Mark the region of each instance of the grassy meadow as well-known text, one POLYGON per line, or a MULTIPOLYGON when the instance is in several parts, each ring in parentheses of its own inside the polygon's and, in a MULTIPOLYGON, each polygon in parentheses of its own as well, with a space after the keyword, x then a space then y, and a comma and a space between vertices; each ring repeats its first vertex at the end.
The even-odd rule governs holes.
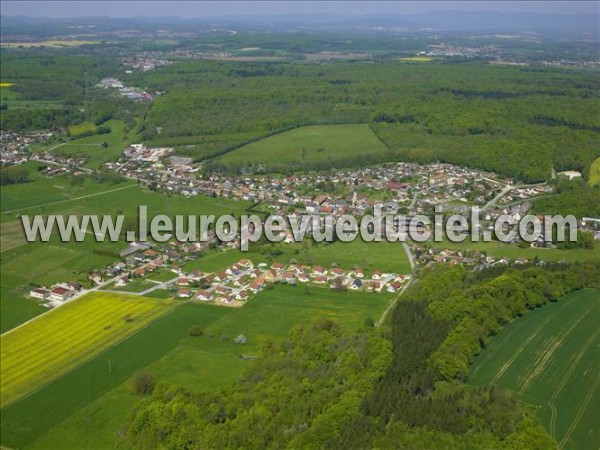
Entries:
POLYGON ((307 239, 305 242, 288 244, 284 243, 276 243, 250 246, 249 251, 245 252, 237 250, 217 250, 209 252, 202 258, 184 265, 184 269, 189 271, 197 269, 207 272, 219 271, 231 265, 244 258, 252 260, 255 265, 262 262, 269 264, 273 262, 280 262, 286 264, 294 262, 307 265, 321 265, 328 268, 335 265, 348 270, 356 266, 360 267, 368 274, 374 270, 397 273, 410 273, 411 269, 405 253, 400 243, 380 242, 367 243, 358 238, 351 242, 315 243, 307 239))
POLYGON ((76 139, 73 139, 61 144, 43 145, 37 145, 32 147, 34 151, 38 151, 51 150, 53 153, 70 157, 77 157, 84 156, 87 160, 84 167, 95 169, 101 167, 103 163, 116 160, 120 157, 123 151, 127 145, 133 142, 134 136, 130 136, 125 130, 125 125, 123 121, 112 119, 103 123, 102 126, 110 128, 110 132, 103 134, 96 134, 77 138, 78 136, 88 132, 93 132, 98 128, 90 122, 84 122, 80 124, 69 127, 69 133, 76 139))
POLYGON ((342 159, 348 156, 383 153, 387 150, 386 146, 375 136, 367 124, 347 124, 345 125, 321 125, 301 127, 268 137, 259 141, 246 145, 226 154, 220 158, 223 163, 240 163, 251 162, 268 164, 309 161, 313 162, 342 159))
POLYGON ((112 214, 123 214, 132 220, 137 220, 138 205, 147 205, 150 214, 242 214, 250 203, 200 196, 195 198, 173 197, 144 190, 131 181, 116 184, 98 183, 86 177, 82 186, 72 185, 66 177, 49 178, 38 172, 36 164, 30 164, 30 182, 2 187, 0 194, 1 209, 0 224, 1 247, 0 262, 2 273, 0 281, 0 330, 3 332, 45 311, 33 300, 26 297, 32 286, 50 284, 63 281, 77 281, 86 284, 89 271, 101 268, 117 260, 119 251, 127 246, 127 242, 97 242, 91 236, 83 242, 62 242, 56 235, 47 243, 26 243, 19 215, 50 214, 112 214), (112 252, 114 257, 97 253, 97 249, 112 252))
POLYGON ((91 293, 83 298, 56 309, 31 322, 3 335, 0 339, 2 350, 2 362, 0 390, 2 409, 58 378, 97 354, 125 338, 167 312, 172 307, 171 303, 141 298, 102 293, 91 293))
POLYGON ((472 251, 486 252, 487 254, 498 257, 507 257, 513 260, 517 258, 525 258, 532 261, 536 256, 542 261, 553 262, 563 261, 572 262, 581 261, 600 260, 600 246, 597 242, 592 249, 579 248, 577 249, 561 249, 539 248, 530 247, 524 248, 517 246, 496 241, 486 242, 471 242, 468 237, 462 242, 452 242, 446 239, 441 242, 432 242, 428 243, 432 247, 442 249, 451 249, 465 252, 472 251))
POLYGON ((522 400, 533 407, 544 425, 557 442, 559 448, 578 449, 597 448, 600 441, 597 419, 600 412, 598 400, 600 377, 599 329, 600 305, 600 290, 585 289, 570 294, 553 303, 526 314, 504 328, 474 360, 470 373, 470 383, 477 385, 493 384, 506 386, 522 400))

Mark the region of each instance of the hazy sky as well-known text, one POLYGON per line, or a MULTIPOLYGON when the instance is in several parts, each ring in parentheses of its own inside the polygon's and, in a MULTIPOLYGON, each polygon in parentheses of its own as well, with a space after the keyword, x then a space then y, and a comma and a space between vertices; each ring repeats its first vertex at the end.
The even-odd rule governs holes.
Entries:
POLYGON ((598 15, 600 2, 595 1, 397 1, 380 2, 376 1, 230 1, 132 1, 19 1, 1 0, 1 15, 11 16, 20 15, 26 16, 60 18, 69 17, 96 16, 121 17, 151 16, 179 16, 188 18, 232 15, 237 16, 246 15, 293 14, 335 14, 354 15, 377 14, 407 14, 420 13, 438 10, 526 12, 537 12, 567 14, 591 14, 598 15))

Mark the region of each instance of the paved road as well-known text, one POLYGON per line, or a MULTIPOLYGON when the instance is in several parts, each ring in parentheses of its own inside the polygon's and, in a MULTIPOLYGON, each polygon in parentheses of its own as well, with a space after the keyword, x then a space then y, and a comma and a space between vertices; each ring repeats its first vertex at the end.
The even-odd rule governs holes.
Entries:
POLYGON ((485 211, 489 209, 494 206, 497 202, 498 201, 511 190, 516 187, 514 186, 505 186, 500 193, 495 196, 494 198, 484 205, 481 211, 485 211))
POLYGON ((374 326, 378 327, 381 326, 384 322, 388 314, 393 308, 407 288, 414 282, 416 273, 415 270, 416 268, 413 256, 409 246, 406 242, 401 242, 410 264, 412 272, 412 278, 405 284, 394 298, 390 303, 379 319, 374 326))
MULTIPOLYGON (((32 160, 38 162, 46 164, 53 165, 61 167, 71 167, 66 164, 60 163, 53 161, 36 158, 32 158, 32 160)), ((92 173, 93 172, 91 169, 82 167, 77 167, 77 171, 78 170, 84 171, 88 173, 92 173)))

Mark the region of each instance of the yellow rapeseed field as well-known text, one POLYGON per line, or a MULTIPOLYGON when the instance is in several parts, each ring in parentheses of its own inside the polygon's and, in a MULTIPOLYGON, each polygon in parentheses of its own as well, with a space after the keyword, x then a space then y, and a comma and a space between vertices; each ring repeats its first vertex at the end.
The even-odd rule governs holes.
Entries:
POLYGON ((589 178, 589 182, 588 180, 589 185, 593 187, 593 186, 600 185, 600 157, 594 160, 590 167, 589 178))
POLYGON ((89 359, 127 337, 173 308, 173 302, 123 294, 94 292, 45 314, 37 319, 5 334, 0 337, 1 358, 0 371, 0 402, 2 408, 30 394, 46 384, 60 377, 89 359))
POLYGON ((433 58, 425 56, 412 56, 414 57, 409 57, 399 58, 400 61, 404 61, 421 62, 429 62, 433 60, 433 58))

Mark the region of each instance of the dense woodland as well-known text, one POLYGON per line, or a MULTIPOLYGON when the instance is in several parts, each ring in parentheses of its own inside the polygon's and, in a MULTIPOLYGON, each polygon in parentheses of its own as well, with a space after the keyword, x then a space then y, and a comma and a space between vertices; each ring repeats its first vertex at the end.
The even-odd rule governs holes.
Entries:
POLYGON ((600 84, 595 72, 583 70, 495 66, 485 62, 444 61, 412 63, 381 59, 366 65, 364 61, 343 61, 314 64, 303 62, 227 62, 200 60, 177 60, 174 64, 149 72, 125 74, 118 61, 104 50, 90 48, 57 53, 41 49, 2 50, 1 78, 16 83, 8 89, 18 95, 21 101, 40 101, 34 109, 11 108, 10 96, 1 117, 3 129, 59 128, 86 120, 98 124, 111 117, 122 118, 132 129, 138 117, 140 140, 159 145, 174 145, 179 153, 201 160, 210 160, 210 169, 237 172, 252 165, 251 160, 223 165, 217 157, 255 140, 302 125, 319 124, 367 123, 390 150, 387 154, 366 159, 360 155, 310 165, 305 160, 261 169, 286 173, 291 170, 323 169, 399 160, 422 162, 443 161, 495 171, 529 183, 549 179, 552 170, 580 170, 586 177, 592 160, 600 155, 600 84), (166 93, 154 101, 149 111, 145 105, 128 101, 92 87, 102 77, 116 75, 129 85, 166 93))
MULTIPOLYGON (((600 154, 599 85, 594 73, 552 69, 536 70, 524 68, 490 66, 484 63, 442 63, 408 64, 387 61, 373 64, 341 62, 322 65, 257 63, 244 65, 242 70, 231 63, 181 62, 147 76, 144 82, 169 92, 156 101, 148 115, 144 138, 193 144, 197 135, 199 160, 231 150, 243 143, 300 125, 369 122, 377 135, 390 149, 387 160, 444 161, 495 171, 529 182, 549 179, 552 167, 558 170, 570 169, 586 171, 591 161, 600 154), (201 151, 207 139, 214 141, 221 137, 219 145, 207 152, 201 151)), ((330 166, 365 163, 358 157, 331 162, 330 166)), ((280 172, 282 167, 269 168, 280 172)))
POLYGON ((287 340, 281 343, 265 343, 260 359, 256 360, 237 384, 217 393, 196 394, 180 387, 160 385, 132 411, 128 426, 130 443, 137 448, 161 447, 174 449, 242 447, 257 448, 518 448, 545 449, 554 447, 554 443, 529 410, 503 389, 495 387, 473 387, 465 385, 469 363, 491 336, 516 317, 581 287, 600 287, 600 263, 518 268, 502 268, 473 272, 457 267, 441 267, 426 273, 405 295, 395 308, 390 326, 382 330, 367 326, 355 333, 344 331, 331 320, 301 325, 291 331, 287 340))

